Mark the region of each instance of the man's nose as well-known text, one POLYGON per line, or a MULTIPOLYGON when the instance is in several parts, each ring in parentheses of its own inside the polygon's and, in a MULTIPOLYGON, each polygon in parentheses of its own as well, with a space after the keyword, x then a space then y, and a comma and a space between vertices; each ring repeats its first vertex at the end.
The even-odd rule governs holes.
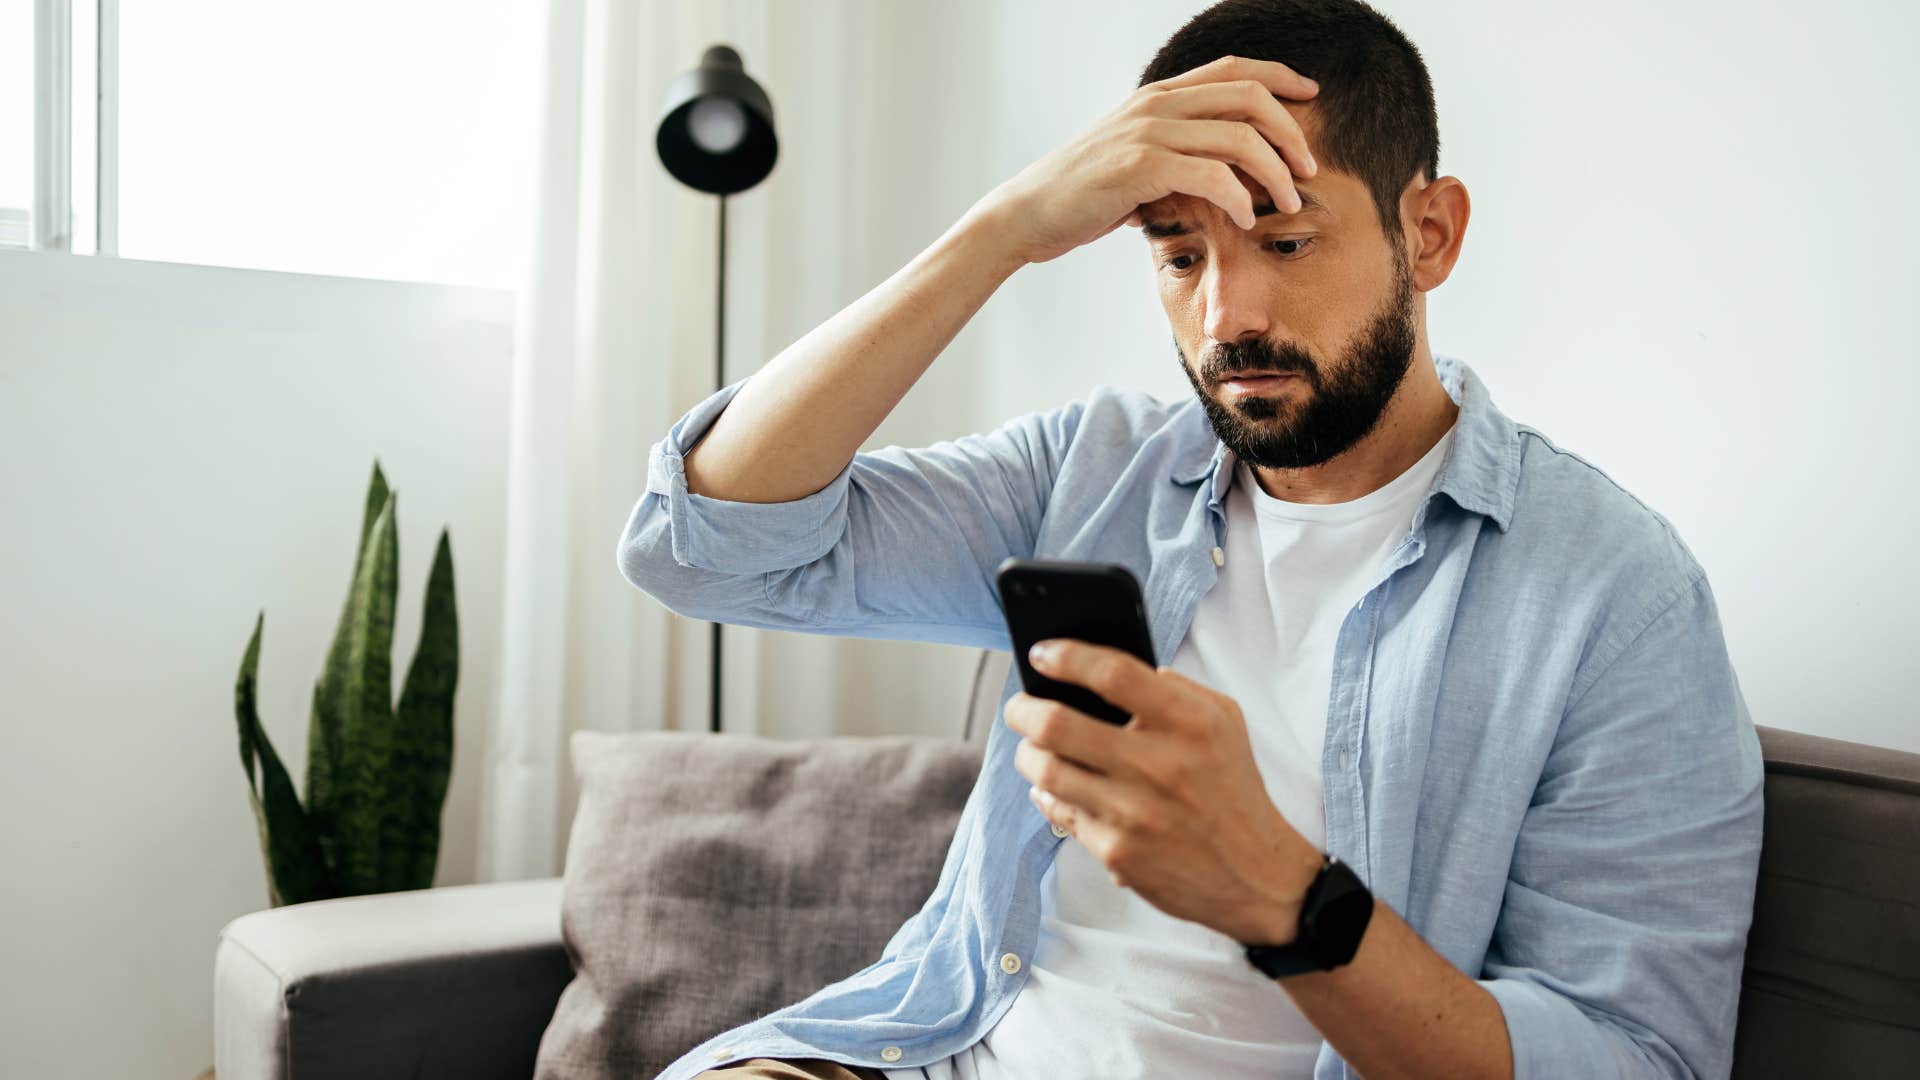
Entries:
POLYGON ((1207 267, 1203 284, 1205 311, 1204 329, 1208 338, 1215 342, 1230 343, 1251 336, 1263 336, 1271 329, 1268 299, 1264 286, 1254 274, 1221 265, 1217 260, 1207 267))

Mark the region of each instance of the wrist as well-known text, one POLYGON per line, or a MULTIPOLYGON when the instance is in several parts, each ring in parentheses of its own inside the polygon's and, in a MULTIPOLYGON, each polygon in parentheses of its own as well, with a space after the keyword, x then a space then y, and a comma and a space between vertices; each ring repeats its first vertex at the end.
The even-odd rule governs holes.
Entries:
POLYGON ((1002 282, 1030 261, 1020 246, 1017 230, 1012 227, 1010 211, 990 196, 978 202, 968 209, 949 231, 947 238, 972 263, 1002 282))
POLYGON ((1268 888, 1264 916, 1261 920, 1263 938, 1246 944, 1289 945, 1297 939, 1300 917, 1307 892, 1325 865, 1325 854, 1295 835, 1296 844, 1289 844, 1287 853, 1273 863, 1273 874, 1268 888))

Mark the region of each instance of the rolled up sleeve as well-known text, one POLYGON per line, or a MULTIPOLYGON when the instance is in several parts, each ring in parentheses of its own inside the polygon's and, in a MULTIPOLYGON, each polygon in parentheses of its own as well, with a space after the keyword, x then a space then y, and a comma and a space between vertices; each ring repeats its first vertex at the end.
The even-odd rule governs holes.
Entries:
POLYGON ((1751 919, 1761 839, 1763 767, 1758 740, 1726 651, 1716 607, 1704 575, 1676 588, 1572 691, 1571 702, 1518 836, 1503 902, 1479 983, 1497 1000, 1508 1026, 1517 1077, 1725 1077, 1730 1068, 1746 936, 1751 919))
POLYGON ((889 447, 859 454, 820 491, 779 504, 741 502, 705 497, 687 490, 684 459, 746 381, 741 380, 713 394, 683 415, 648 453, 646 491, 631 513, 618 545, 617 562, 625 579, 683 615, 762 628, 1006 647, 991 573, 1006 556, 1031 554, 1056 473, 1076 428, 1083 402, 1022 416, 985 435, 970 435, 921 448, 889 447))
MULTIPOLYGON (((684 459, 746 382, 741 380, 711 395, 678 420, 664 439, 650 447, 647 466, 647 493, 660 497, 658 508, 667 514, 669 527, 665 533, 675 565, 732 574, 750 574, 791 567, 818 557, 832 544, 829 526, 837 533, 845 512, 845 497, 851 464, 820 490, 802 498, 781 503, 751 503, 709 498, 688 491, 684 459)), ((635 534, 630 522, 622 547, 623 557, 633 550, 625 541, 635 534)), ((644 498, 635 511, 636 518, 648 504, 644 498)))

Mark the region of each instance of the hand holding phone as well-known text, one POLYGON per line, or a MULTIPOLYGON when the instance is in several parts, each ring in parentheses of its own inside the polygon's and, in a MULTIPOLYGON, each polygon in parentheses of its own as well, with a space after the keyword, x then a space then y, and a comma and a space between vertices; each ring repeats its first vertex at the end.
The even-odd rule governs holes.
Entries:
POLYGON ((1008 558, 996 570, 996 581, 1024 691, 1034 696, 1055 700, 1112 724, 1125 725, 1131 716, 1083 686, 1051 679, 1035 671, 1028 658, 1028 650, 1039 641, 1054 638, 1072 638, 1121 649, 1156 667, 1150 630, 1138 581, 1123 565, 1047 559, 1008 558))

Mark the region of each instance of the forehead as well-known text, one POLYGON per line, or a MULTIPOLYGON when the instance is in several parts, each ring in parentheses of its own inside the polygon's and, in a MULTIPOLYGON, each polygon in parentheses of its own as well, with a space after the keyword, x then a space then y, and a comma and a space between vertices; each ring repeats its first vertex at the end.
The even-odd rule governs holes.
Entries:
MULTIPOLYGON (((1179 194, 1142 207, 1142 233, 1150 240, 1186 235, 1204 229, 1210 216, 1232 225, 1230 215, 1209 200, 1179 194)), ((1334 199, 1323 193, 1330 189, 1326 184, 1296 184, 1295 190, 1301 201, 1301 210, 1294 214, 1278 211, 1264 189, 1236 170, 1236 175, 1250 193, 1256 218, 1263 220, 1277 214, 1287 222, 1336 226, 1349 215, 1334 207, 1334 199)))

